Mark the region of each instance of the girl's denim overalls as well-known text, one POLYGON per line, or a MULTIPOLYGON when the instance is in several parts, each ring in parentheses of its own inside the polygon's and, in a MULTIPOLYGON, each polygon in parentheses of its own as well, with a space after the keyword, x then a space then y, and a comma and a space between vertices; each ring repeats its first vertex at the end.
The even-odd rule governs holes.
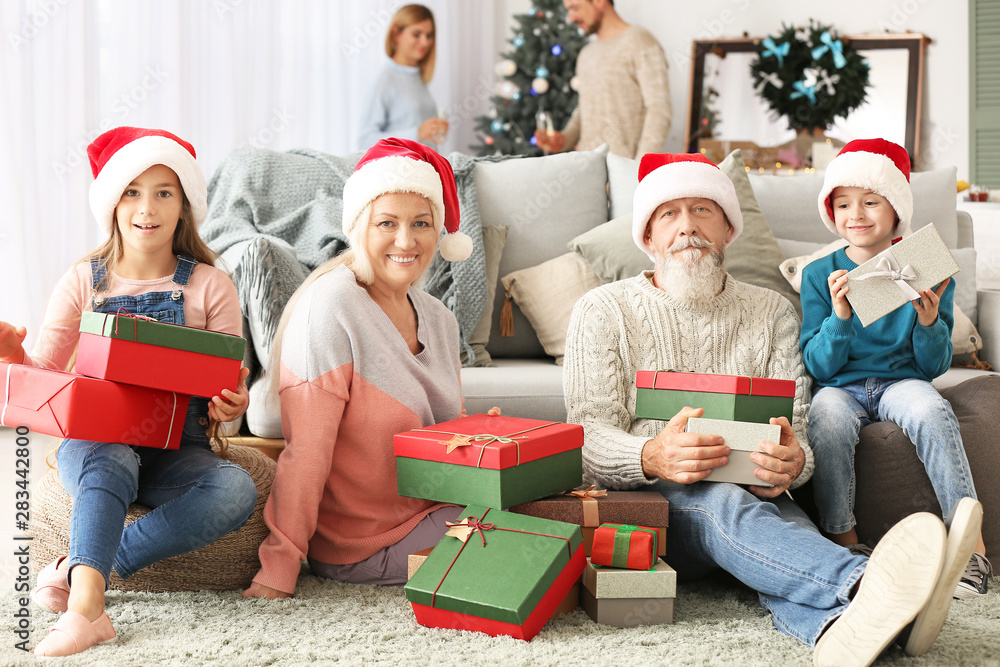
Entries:
MULTIPOLYGON (((244 525, 252 513, 256 500, 256 486, 244 469, 215 455, 205 431, 208 423, 208 398, 192 397, 178 451, 67 439, 60 445, 57 456, 60 481, 74 500, 70 529, 69 568, 81 563, 101 571, 108 582, 112 566, 123 580, 154 562, 197 549, 244 525), (134 501, 153 510, 127 527, 123 527, 128 506, 134 501)), ((106 297, 96 291, 107 270, 104 264, 92 258, 92 307, 95 312, 116 313, 121 307, 133 314, 147 316, 166 323, 185 325, 184 293, 197 262, 189 257, 179 256, 172 291, 150 292, 137 296, 106 297)), ((106 407, 113 414, 113 404, 106 407)))

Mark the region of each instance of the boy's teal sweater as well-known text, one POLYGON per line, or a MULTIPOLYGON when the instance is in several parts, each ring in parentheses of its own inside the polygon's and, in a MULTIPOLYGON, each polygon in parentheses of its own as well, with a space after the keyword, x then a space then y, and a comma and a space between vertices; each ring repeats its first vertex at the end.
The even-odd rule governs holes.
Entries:
POLYGON ((805 368, 819 386, 839 386, 870 377, 902 379, 917 378, 929 381, 945 372, 951 363, 955 281, 953 276, 940 300, 938 320, 927 328, 917 323, 917 312, 912 305, 906 304, 866 327, 862 326, 856 314, 846 321, 834 314, 827 278, 835 270, 854 270, 858 265, 846 256, 845 247, 835 252, 809 264, 803 270, 801 288, 803 319, 800 340, 805 368))

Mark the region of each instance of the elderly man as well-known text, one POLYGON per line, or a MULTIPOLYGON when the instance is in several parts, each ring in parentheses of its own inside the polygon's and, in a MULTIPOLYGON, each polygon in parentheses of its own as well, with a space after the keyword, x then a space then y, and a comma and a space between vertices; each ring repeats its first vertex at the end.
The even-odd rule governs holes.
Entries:
POLYGON ((901 631, 907 630, 906 651, 914 656, 928 650, 944 623, 954 586, 941 579, 943 563, 969 557, 956 552, 973 525, 978 503, 963 504, 964 517, 954 523, 950 537, 939 518, 925 513, 905 518, 882 539, 870 559, 826 540, 785 492, 806 482, 812 470, 812 455, 805 438, 810 382, 804 370, 798 344, 799 322, 791 304, 773 291, 738 282, 725 273, 725 248, 742 232, 742 216, 733 184, 714 164, 699 155, 650 155, 641 160, 633 214, 633 240, 655 261, 655 270, 592 290, 575 305, 567 337, 564 378, 569 421, 585 426, 584 473, 593 482, 619 490, 650 486, 670 500, 670 536, 666 558, 683 581, 721 567, 755 590, 779 630, 815 648, 815 664, 870 664, 901 631), (719 436, 684 432, 687 420, 704 413, 698 408, 684 408, 667 422, 635 418, 635 371, 665 369, 796 380, 793 425, 783 416, 770 421, 781 426, 780 443, 762 442, 753 456, 756 477, 773 487, 701 482, 714 468, 725 465, 730 451, 719 436))

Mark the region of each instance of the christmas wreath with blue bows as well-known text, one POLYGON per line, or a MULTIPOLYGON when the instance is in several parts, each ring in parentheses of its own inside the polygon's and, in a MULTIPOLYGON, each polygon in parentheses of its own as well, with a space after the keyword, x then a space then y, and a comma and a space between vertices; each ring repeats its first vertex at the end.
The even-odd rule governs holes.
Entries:
POLYGON ((773 112, 786 118, 790 128, 794 130, 805 129, 811 132, 828 128, 836 117, 845 118, 865 101, 869 82, 869 65, 846 38, 841 38, 831 27, 812 22, 806 27, 784 26, 779 34, 765 38, 757 45, 757 56, 751 64, 751 73, 756 92, 768 105, 773 112))

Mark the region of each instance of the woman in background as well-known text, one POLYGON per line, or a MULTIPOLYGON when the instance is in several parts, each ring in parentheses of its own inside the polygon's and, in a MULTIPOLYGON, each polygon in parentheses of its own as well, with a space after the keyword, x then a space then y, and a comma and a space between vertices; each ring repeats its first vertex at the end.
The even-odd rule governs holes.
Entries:
POLYGON ((427 87, 433 76, 435 60, 435 26, 433 14, 428 8, 418 4, 402 6, 394 15, 386 36, 385 49, 390 59, 376 80, 361 122, 360 150, 367 150, 379 140, 391 137, 404 138, 419 141, 429 146, 443 143, 448 131, 448 121, 438 117, 437 107, 427 87))

